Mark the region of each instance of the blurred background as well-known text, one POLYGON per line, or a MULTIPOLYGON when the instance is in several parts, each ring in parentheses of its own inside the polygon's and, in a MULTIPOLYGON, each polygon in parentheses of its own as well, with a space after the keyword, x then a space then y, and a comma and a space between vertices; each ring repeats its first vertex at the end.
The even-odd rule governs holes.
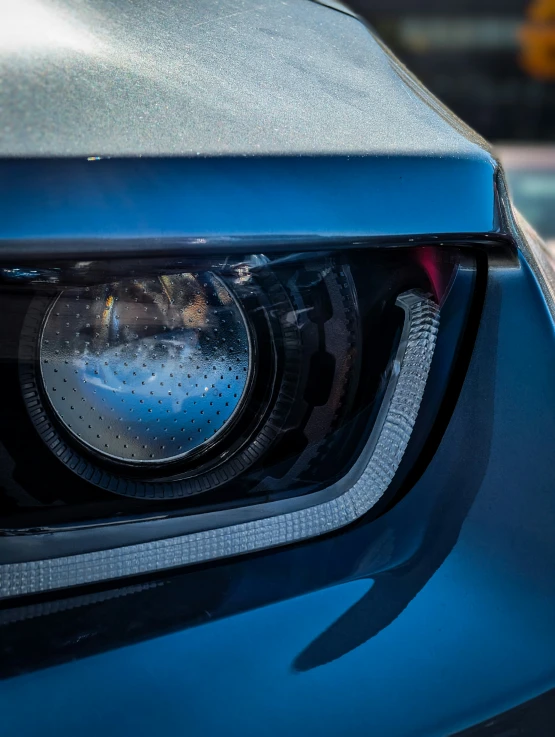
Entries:
POLYGON ((422 82, 462 119, 497 146, 504 164, 515 204, 555 250, 555 0, 346 0, 346 4, 365 17, 383 40, 422 82))

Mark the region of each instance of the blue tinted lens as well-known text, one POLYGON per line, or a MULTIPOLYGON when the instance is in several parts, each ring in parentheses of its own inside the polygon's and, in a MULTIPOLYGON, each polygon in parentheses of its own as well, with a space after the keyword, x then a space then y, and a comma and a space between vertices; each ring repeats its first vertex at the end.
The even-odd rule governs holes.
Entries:
POLYGON ((245 318, 238 304, 221 279, 209 271, 126 281, 91 288, 85 287, 67 289, 57 299, 46 318, 39 344, 41 373, 44 389, 53 408, 68 430, 82 442, 99 453, 121 462, 159 463, 181 458, 204 447, 219 435, 240 411, 246 398, 251 370, 250 337, 245 318))

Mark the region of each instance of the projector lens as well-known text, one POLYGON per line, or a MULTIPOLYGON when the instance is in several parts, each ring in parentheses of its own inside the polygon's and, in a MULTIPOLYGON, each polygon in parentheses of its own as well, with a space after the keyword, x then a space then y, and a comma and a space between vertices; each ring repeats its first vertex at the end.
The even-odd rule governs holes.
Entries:
POLYGON ((251 339, 244 315, 237 301, 222 279, 209 271, 123 281, 92 287, 80 287, 63 290, 47 314, 39 341, 39 359, 43 390, 60 421, 79 442, 108 459, 125 464, 159 464, 184 458, 204 450, 224 433, 241 411, 247 395, 252 366, 251 339))

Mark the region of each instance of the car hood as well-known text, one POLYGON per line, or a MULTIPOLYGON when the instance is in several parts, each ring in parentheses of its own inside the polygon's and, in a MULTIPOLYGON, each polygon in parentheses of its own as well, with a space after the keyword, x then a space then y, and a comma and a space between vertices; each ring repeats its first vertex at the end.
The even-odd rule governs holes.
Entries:
POLYGON ((132 3, 115 3, 107 0, 3 0, 0 34, 0 110, 0 157, 235 155, 280 154, 401 154, 488 158, 484 142, 432 99, 382 47, 361 21, 345 13, 305 0, 290 0, 278 3, 271 0, 136 0, 132 3))

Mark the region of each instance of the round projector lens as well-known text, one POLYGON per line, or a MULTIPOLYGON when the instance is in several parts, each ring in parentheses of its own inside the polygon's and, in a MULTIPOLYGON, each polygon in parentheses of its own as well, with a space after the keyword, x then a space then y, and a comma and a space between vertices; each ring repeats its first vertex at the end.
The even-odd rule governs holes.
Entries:
POLYGON ((39 358, 43 388, 58 418, 74 437, 99 454, 118 462, 158 464, 183 458, 208 446, 228 427, 241 411, 246 399, 252 362, 249 332, 243 312, 224 281, 209 271, 125 281, 107 285, 66 289, 55 301, 47 315, 39 341, 39 358))

